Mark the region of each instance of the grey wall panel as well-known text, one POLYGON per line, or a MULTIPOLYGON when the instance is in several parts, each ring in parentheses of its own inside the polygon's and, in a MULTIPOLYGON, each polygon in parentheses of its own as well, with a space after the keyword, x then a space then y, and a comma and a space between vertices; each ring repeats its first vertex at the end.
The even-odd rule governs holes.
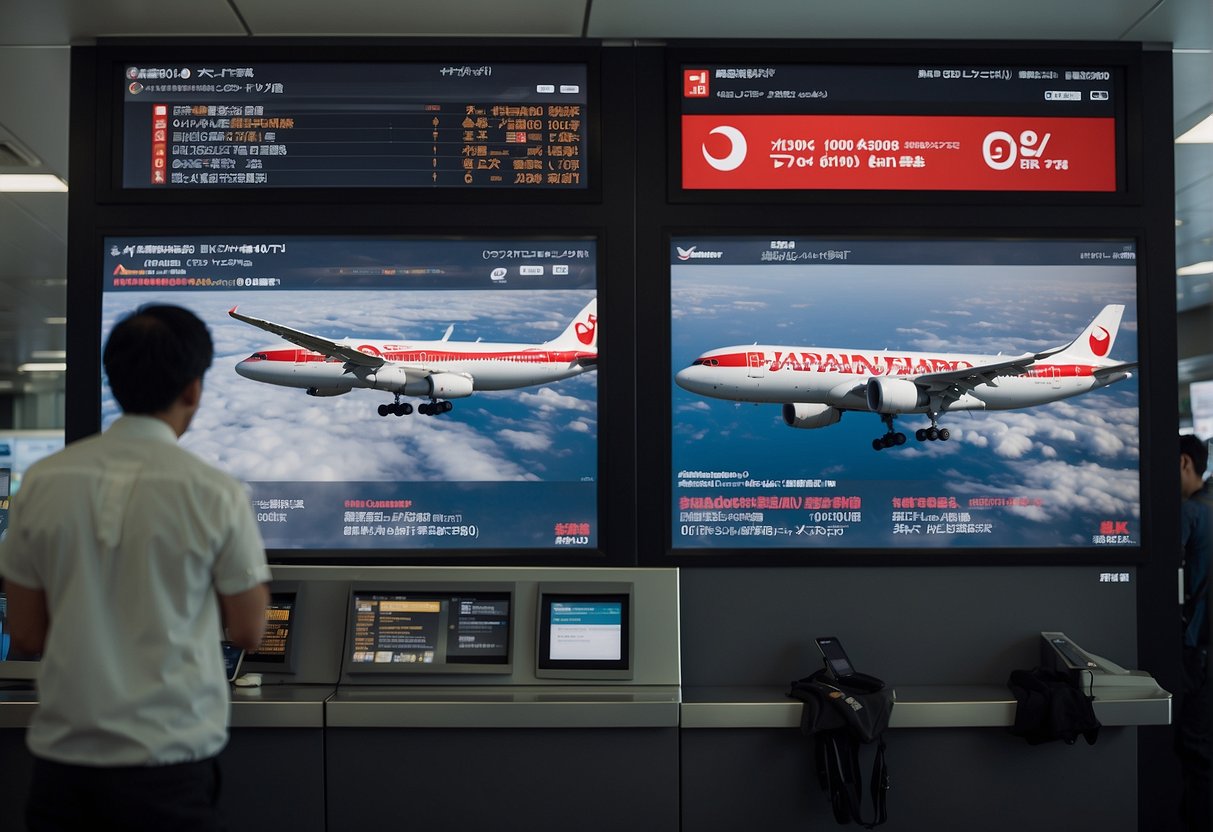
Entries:
POLYGON ((220 755, 222 782, 220 806, 229 829, 275 829, 296 832, 324 832, 324 738, 322 729, 276 729, 237 729, 232 731, 228 746, 220 755))
POLYGON ((677 728, 657 729, 520 730, 440 729, 330 729, 327 733, 328 829, 481 829, 508 832, 567 829, 582 832, 619 832, 623 830, 675 832, 679 829, 677 728))
POLYGON ((1088 650, 1129 668, 1137 668, 1135 571, 1128 567, 1067 566, 1047 568, 986 567, 979 569, 952 567, 765 569, 683 569, 681 575, 683 686, 785 685, 822 666, 812 638, 830 634, 840 638, 857 668, 897 685, 1005 684, 1010 670, 1036 666, 1040 630, 1060 630, 1088 650))
MULTIPOLYGON (((1072 832, 1077 829, 1129 832, 1137 828, 1137 794, 1135 782, 1136 732, 1131 728, 1104 730, 1094 746, 1053 744, 1032 747, 998 729, 898 730, 889 732, 887 758, 892 787, 888 794, 888 832, 922 832, 926 830, 980 830, 984 832, 1072 832)), ((826 794, 817 786, 809 743, 795 729, 782 730, 699 730, 682 732, 683 829, 689 832, 734 832, 738 830, 837 829, 826 794)), ((866 747, 861 753, 865 790, 869 779, 872 750, 866 747)), ((865 817, 871 817, 870 798, 865 793, 865 817)))

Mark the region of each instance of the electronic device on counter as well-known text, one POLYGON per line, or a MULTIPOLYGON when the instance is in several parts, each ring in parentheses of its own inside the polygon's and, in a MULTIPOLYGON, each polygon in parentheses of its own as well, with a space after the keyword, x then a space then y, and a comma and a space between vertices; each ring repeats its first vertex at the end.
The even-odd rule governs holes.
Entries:
POLYGON ((854 676, 855 669, 837 637, 816 637, 815 642, 823 657, 828 675, 837 680, 842 680, 854 676))
POLYGON ((1069 674, 1074 684, 1084 689, 1092 689, 1116 687, 1141 687, 1158 688, 1158 682, 1146 671, 1127 669, 1103 657, 1090 653, 1079 646, 1062 632, 1041 631, 1041 666, 1069 674))

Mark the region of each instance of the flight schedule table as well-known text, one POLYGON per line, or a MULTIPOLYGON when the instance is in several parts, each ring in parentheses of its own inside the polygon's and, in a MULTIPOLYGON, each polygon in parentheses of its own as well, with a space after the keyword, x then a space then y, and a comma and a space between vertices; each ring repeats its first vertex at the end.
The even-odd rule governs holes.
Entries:
POLYGON ((208 189, 229 187, 276 188, 509 188, 578 189, 586 188, 586 65, 571 64, 507 64, 367 63, 323 64, 277 63, 248 66, 128 66, 124 76, 123 181, 124 188, 208 189))

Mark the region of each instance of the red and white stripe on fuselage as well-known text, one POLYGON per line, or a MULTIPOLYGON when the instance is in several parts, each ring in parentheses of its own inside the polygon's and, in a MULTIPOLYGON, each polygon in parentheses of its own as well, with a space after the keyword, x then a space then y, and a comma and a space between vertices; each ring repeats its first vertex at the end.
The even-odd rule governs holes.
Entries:
MULTIPOLYGON (((919 376, 963 370, 1004 361, 1008 357, 970 354, 939 354, 908 352, 883 352, 759 345, 726 347, 706 352, 677 374, 677 382, 683 388, 707 397, 762 403, 816 402, 846 408, 867 409, 861 386, 870 378, 888 377, 912 380, 919 376)), ((1077 395, 1124 378, 1116 374, 1101 379, 1094 374, 1104 365, 1066 361, 1051 363, 1046 360, 1034 364, 1021 374, 1000 376, 991 383, 982 383, 945 407, 949 410, 976 409, 1010 409, 1046 403, 1077 395)), ((925 406, 907 412, 928 412, 925 406)))
MULTIPOLYGON (((539 349, 535 345, 489 344, 480 345, 461 343, 456 350, 451 342, 437 342, 433 345, 407 345, 390 342, 345 341, 341 343, 365 354, 382 357, 388 365, 423 368, 428 371, 470 375, 477 390, 501 390, 546 383, 577 375, 592 367, 597 352, 566 349, 539 349)), ((348 370, 343 360, 285 343, 259 350, 237 364, 236 371, 244 377, 263 382, 293 387, 326 387, 336 384, 347 384, 354 387, 373 387, 359 377, 367 371, 348 370)))

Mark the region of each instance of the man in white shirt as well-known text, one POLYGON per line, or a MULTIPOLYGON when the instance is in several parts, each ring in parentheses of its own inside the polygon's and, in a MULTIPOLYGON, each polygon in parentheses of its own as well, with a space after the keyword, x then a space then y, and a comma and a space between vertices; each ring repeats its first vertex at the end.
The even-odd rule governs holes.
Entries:
POLYGON ((269 573, 262 544, 244 486, 176 445, 200 405, 203 375, 213 359, 213 345, 205 324, 190 312, 175 306, 146 306, 117 323, 105 345, 103 360, 110 387, 124 414, 105 433, 82 440, 31 467, 11 505, 9 533, 0 547, 0 569, 8 595, 8 624, 15 649, 43 653, 37 685, 39 702, 26 738, 36 761, 26 819, 31 832, 105 828, 182 832, 220 829, 216 756, 226 743, 229 697, 220 644, 224 627, 228 638, 249 650, 257 648, 263 632, 269 573))

